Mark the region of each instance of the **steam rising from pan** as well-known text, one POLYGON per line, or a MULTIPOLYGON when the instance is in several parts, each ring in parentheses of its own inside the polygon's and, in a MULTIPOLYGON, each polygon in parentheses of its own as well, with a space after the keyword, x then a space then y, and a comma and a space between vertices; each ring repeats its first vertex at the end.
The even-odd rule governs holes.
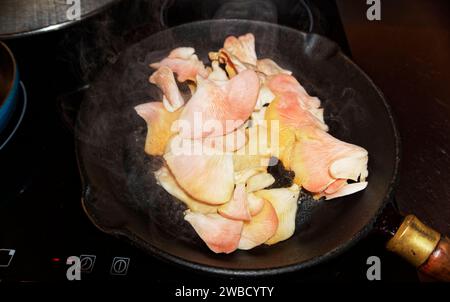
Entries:
POLYGON ((278 19, 278 14, 276 5, 270 0, 231 0, 229 1, 224 1, 217 10, 214 15, 213 19, 244 19, 269 22, 277 24, 278 19))
POLYGON ((150 35, 163 29, 159 21, 160 17, 160 11, 164 0, 142 0, 138 1, 120 1, 116 4, 110 7, 107 11, 92 18, 87 19, 75 26, 67 29, 63 38, 60 43, 60 47, 66 50, 66 56, 63 60, 73 63, 72 70, 85 83, 89 83, 95 78, 97 74, 105 65, 114 63, 117 59, 122 51, 132 44, 150 35))

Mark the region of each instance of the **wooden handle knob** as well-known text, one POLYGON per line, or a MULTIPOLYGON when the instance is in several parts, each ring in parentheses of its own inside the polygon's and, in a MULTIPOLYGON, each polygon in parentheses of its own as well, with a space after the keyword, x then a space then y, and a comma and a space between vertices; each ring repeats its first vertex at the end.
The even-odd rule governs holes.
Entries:
POLYGON ((450 281, 450 242, 448 238, 442 236, 437 232, 424 224, 414 215, 408 215, 400 226, 397 231, 387 244, 388 249, 398 254, 417 267, 419 271, 441 281, 450 281))
POLYGON ((447 237, 442 237, 438 244, 426 262, 419 267, 419 271, 434 278, 434 279, 444 281, 450 282, 450 239, 447 237))

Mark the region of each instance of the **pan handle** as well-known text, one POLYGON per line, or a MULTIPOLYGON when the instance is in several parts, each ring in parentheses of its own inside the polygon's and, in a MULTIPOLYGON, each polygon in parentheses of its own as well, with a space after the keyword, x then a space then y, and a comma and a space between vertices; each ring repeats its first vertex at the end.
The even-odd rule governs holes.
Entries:
POLYGON ((419 272, 427 275, 437 280, 450 282, 450 239, 422 223, 415 215, 409 215, 404 218, 402 223, 392 238, 387 242, 387 249, 398 254, 417 267, 419 272))

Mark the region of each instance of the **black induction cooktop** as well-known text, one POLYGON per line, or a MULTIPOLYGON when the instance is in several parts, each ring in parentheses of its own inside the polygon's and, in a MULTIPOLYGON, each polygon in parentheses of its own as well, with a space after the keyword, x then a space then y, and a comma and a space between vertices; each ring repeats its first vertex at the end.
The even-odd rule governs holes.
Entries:
MULTIPOLYGON (((231 1, 158 1, 146 4, 142 1, 131 8, 120 2, 101 15, 90 18, 62 31, 19 39, 6 41, 16 55, 23 82, 21 114, 16 114, 13 120, 18 126, 11 138, 0 151, 0 165, 2 172, 0 207, 0 281, 67 281, 68 257, 77 256, 81 261, 81 280, 149 280, 157 283, 168 282, 174 283, 200 280, 214 282, 234 279, 209 276, 180 268, 155 258, 119 239, 106 234, 96 228, 86 216, 81 204, 81 187, 74 146, 73 127, 79 105, 91 80, 104 64, 113 64, 121 50, 141 37, 171 26, 198 20, 217 18, 251 18, 281 24, 305 31, 311 31, 327 36, 338 43, 344 52, 351 55, 334 1, 297 1, 293 0, 273 1, 251 0, 243 2, 252 14, 242 16, 242 10, 236 10, 236 4, 231 1), (127 13, 138 14, 131 20, 123 17, 127 13), (256 12, 251 7, 259 7, 256 12)), ((384 237, 371 234, 347 252, 331 261, 301 272, 267 279, 253 279, 268 283, 279 281, 290 282, 331 280, 346 281, 367 281, 367 259, 371 256, 378 256, 383 263, 382 280, 394 280, 417 281, 416 271, 397 257, 384 251, 384 237)))

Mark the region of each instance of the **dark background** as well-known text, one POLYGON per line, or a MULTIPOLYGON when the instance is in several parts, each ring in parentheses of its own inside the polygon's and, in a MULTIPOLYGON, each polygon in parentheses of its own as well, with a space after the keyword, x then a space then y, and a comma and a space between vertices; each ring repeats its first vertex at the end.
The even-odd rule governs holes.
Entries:
POLYGON ((413 213, 428 224, 445 234, 450 235, 450 54, 450 2, 445 0, 424 1, 420 0, 405 0, 381 1, 382 14, 381 21, 367 21, 365 14, 366 6, 365 1, 351 0, 338 0, 337 2, 354 60, 374 81, 383 92, 391 105, 397 120, 402 141, 402 160, 400 172, 400 182, 397 190, 396 199, 402 214, 413 213))

